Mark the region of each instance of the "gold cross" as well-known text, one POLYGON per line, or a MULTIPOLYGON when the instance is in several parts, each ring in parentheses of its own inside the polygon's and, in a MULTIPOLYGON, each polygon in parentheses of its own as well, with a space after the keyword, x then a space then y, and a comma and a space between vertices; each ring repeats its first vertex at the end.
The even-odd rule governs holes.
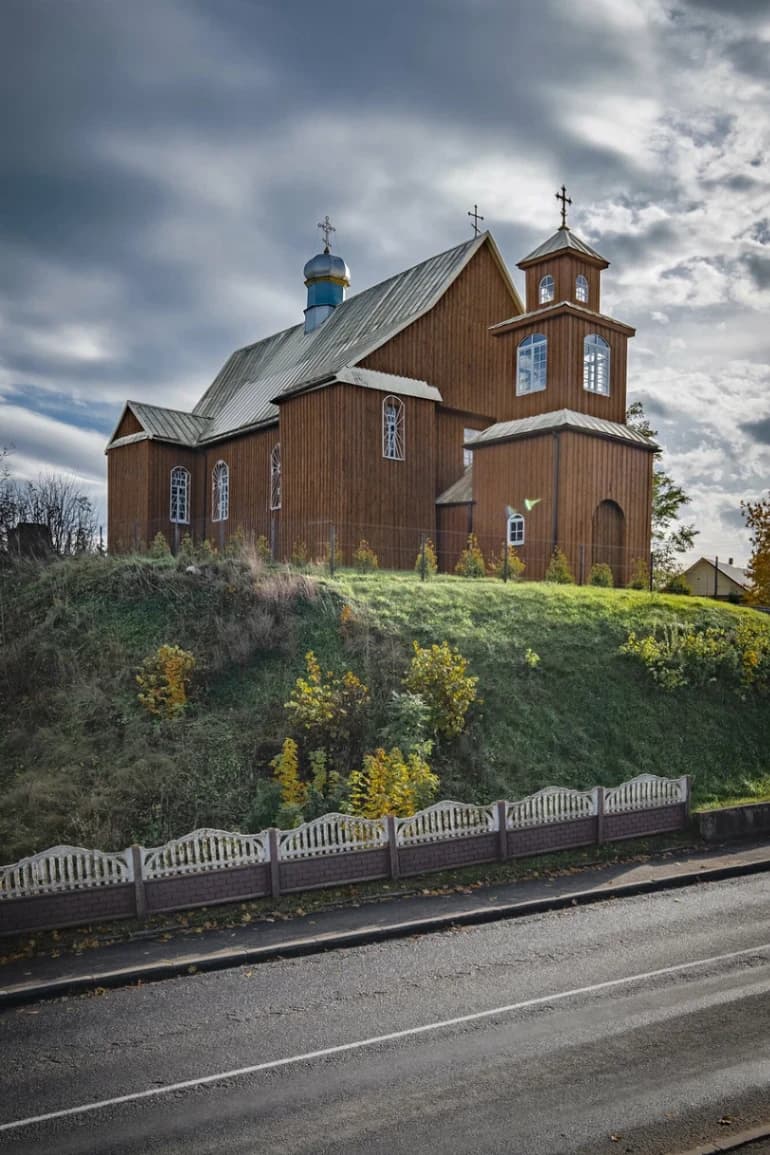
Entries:
POLYGON ((556 192, 555 197, 562 202, 561 209, 561 227, 563 228, 567 227, 566 215, 567 211, 566 205, 572 205, 572 199, 566 195, 566 188, 563 184, 561 187, 561 192, 556 192))

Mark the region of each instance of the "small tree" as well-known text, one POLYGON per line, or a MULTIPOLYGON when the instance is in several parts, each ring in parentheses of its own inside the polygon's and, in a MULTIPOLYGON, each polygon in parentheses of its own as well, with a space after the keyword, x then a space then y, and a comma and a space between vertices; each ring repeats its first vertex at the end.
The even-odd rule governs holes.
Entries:
POLYGON ((649 570, 649 563, 642 558, 638 558, 633 561, 631 577, 628 583, 628 588, 634 589, 645 590, 649 588, 650 581, 649 570))
POLYGON ((306 784, 300 779, 298 751, 297 743, 288 736, 283 743, 281 751, 270 763, 276 780, 281 786, 281 799, 284 807, 296 807, 300 809, 306 804, 308 796, 308 789, 306 784))
POLYGON ((168 542, 164 534, 160 531, 158 531, 152 541, 149 552, 151 558, 158 559, 170 556, 171 552, 168 542))
POLYGON ((413 645, 414 653, 409 669, 403 681, 405 688, 413 694, 421 697, 430 712, 431 723, 435 732, 450 737, 457 736, 464 730, 467 711, 477 696, 477 677, 467 675, 468 661, 445 641, 424 649, 415 641, 413 645))
POLYGON ((554 550, 543 580, 547 582, 559 584, 574 584, 574 576, 570 568, 568 559, 562 550, 557 546, 554 550))
POLYGON ((595 586, 610 588, 614 586, 614 580, 611 567, 605 563, 594 563, 591 568, 589 575, 589 584, 595 586))
POLYGON ((770 606, 770 491, 767 497, 754 502, 741 502, 741 509, 747 526, 752 532, 751 540, 752 552, 747 568, 747 573, 750 583, 747 600, 754 604, 770 606))
POLYGON ((138 700, 151 714, 167 719, 175 717, 183 712, 187 705, 190 684, 195 664, 195 656, 178 645, 160 645, 154 653, 145 659, 136 676, 136 681, 139 687, 138 700))
POLYGON ((350 774, 350 810, 354 815, 365 818, 376 818, 386 815, 408 817, 431 802, 438 790, 439 778, 431 770, 422 752, 414 750, 406 758, 398 747, 386 752, 384 748, 378 748, 375 752, 364 756, 362 770, 350 774))
POLYGON ((436 551, 433 543, 431 539, 427 538, 423 543, 417 555, 414 568, 424 581, 436 574, 438 568, 436 551))
POLYGON ((353 554, 353 562, 354 566, 359 573, 363 573, 376 571, 379 567, 379 560, 377 555, 365 539, 362 538, 353 554))
POLYGON ((484 557, 475 534, 471 532, 468 536, 466 546, 461 553, 455 568, 455 574, 469 578, 480 578, 485 576, 486 569, 484 557))
POLYGON ((520 581, 527 566, 519 556, 514 546, 503 546, 499 556, 494 554, 490 557, 487 568, 488 575, 514 581, 520 581))

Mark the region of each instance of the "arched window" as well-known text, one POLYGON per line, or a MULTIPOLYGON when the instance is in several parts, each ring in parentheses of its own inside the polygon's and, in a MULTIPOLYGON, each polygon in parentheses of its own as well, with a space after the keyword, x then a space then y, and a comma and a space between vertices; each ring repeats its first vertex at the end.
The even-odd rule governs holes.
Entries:
POLYGON ((190 473, 185 467, 176 467, 171 470, 170 479, 170 521, 173 523, 188 524, 190 520, 190 473))
POLYGON ((516 392, 518 396, 546 389, 547 366, 547 340, 544 335, 537 333, 526 338, 518 345, 517 356, 517 375, 516 392))
POLYGON ((598 394, 609 395, 610 391, 610 346, 602 337, 596 334, 589 334, 584 339, 584 352, 583 381, 584 389, 598 394))
POLYGON ((395 396, 387 396, 383 402, 382 431, 382 453, 384 458, 395 460, 404 460, 405 455, 404 450, 404 403, 395 396))
POLYGON ((279 510, 281 507, 281 452, 280 443, 276 443, 271 453, 270 464, 270 510, 279 510))
POLYGON ((541 304, 549 302, 553 300, 555 294, 553 275, 547 274, 539 281, 539 303, 541 304))
POLYGON ((212 521, 223 521, 228 519, 229 515, 229 467, 224 461, 218 461, 212 471, 212 521))
POLYGON ((524 544, 525 540, 525 519, 520 513, 515 513, 508 517, 507 530, 507 538, 509 547, 518 547, 524 544))
POLYGON ((587 278, 580 273, 576 278, 575 295, 578 302, 586 303, 588 300, 589 287, 587 278))

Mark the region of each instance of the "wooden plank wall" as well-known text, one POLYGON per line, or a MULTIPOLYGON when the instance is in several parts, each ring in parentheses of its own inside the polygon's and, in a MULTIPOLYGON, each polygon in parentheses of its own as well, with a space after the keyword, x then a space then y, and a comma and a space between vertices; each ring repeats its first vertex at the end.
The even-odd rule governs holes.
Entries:
POLYGON ((499 334, 496 339, 504 346, 507 365, 506 372, 511 383, 510 419, 526 417, 563 408, 568 408, 624 424, 626 407, 626 380, 627 336, 595 319, 563 315, 559 317, 542 317, 513 331, 499 334), (517 349, 522 340, 535 333, 542 333, 548 340, 546 389, 532 394, 515 396, 517 349), (583 388, 583 339, 594 332, 610 343, 610 396, 591 393, 583 388))
POLYGON ((363 367, 415 377, 439 388, 445 406, 469 414, 501 420, 509 416, 512 381, 507 351, 488 332, 489 326, 519 314, 520 309, 501 274, 488 246, 484 244, 437 304, 428 314, 413 323, 361 363, 363 367))
POLYGON ((462 476, 465 468, 463 451, 464 433, 466 428, 481 430, 494 423, 493 419, 458 413, 437 406, 436 411, 436 472, 435 495, 437 497, 462 476))
POLYGON ((440 505, 436 507, 437 535, 435 541, 439 571, 453 573, 460 554, 466 545, 468 535, 473 531, 473 515, 474 507, 472 503, 453 505, 440 505))
POLYGON ((203 507, 201 512, 205 513, 205 535, 221 549, 231 535, 240 530, 248 540, 263 535, 270 539, 271 514, 269 509, 270 495, 270 458, 273 447, 279 440, 278 426, 276 425, 207 447, 202 455, 204 462, 205 483, 203 487, 203 507), (214 522, 211 517, 213 469, 220 460, 229 466, 229 518, 224 522, 214 522))
POLYGON ((285 482, 284 486, 281 533, 283 550, 289 552, 294 541, 302 538, 313 556, 326 545, 330 524, 335 524, 339 552, 346 560, 362 537, 377 551, 381 565, 390 568, 412 568, 421 532, 435 535, 434 477, 435 473, 435 435, 434 402, 410 397, 402 398, 405 408, 405 459, 397 462, 382 457, 382 405, 386 394, 369 389, 338 385, 299 395, 282 402, 280 419, 285 482))
POLYGON ((108 455, 108 549, 114 553, 130 552, 141 547, 147 539, 149 508, 148 483, 148 463, 150 442, 145 440, 110 450, 108 455))
POLYGON ((542 278, 550 274, 554 279, 554 302, 566 300, 582 304, 596 313, 600 311, 600 285, 601 271, 592 263, 573 255, 564 254, 554 256, 525 270, 526 311, 532 311, 541 307, 539 303, 539 285, 542 278), (576 277, 581 274, 586 277, 589 286, 587 303, 577 302, 576 293, 576 277))

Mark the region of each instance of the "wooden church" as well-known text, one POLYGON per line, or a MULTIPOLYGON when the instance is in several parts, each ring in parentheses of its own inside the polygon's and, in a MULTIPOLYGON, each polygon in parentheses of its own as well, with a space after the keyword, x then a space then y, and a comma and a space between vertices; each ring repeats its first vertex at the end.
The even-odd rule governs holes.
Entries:
POLYGON ((526 279, 526 304, 522 302, 490 233, 480 235, 347 299, 350 275, 346 262, 330 251, 327 217, 324 250, 306 264, 307 305, 302 323, 236 351, 189 413, 128 401, 108 446, 109 547, 113 552, 143 548, 160 531, 175 550, 185 533, 222 548, 235 532, 249 540, 262 536, 278 561, 297 554, 348 562, 359 542, 365 539, 383 567, 411 569, 425 535, 437 544, 441 569, 451 571, 471 531, 486 555, 502 552, 504 541, 515 547, 531 579, 541 578, 556 545, 564 551, 578 580, 586 580, 593 562, 610 564, 617 584, 627 581, 634 565, 649 558, 653 442, 625 424, 627 342, 635 329, 600 312, 601 273, 609 263, 568 228, 562 189, 562 226, 519 263, 526 279))

